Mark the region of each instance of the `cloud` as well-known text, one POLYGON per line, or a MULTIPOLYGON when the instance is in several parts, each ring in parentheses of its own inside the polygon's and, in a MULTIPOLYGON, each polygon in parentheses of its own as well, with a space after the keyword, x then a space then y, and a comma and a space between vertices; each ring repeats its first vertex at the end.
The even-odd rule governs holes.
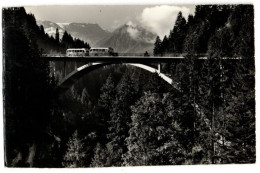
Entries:
POLYGON ((120 26, 121 24, 119 20, 114 20, 111 26, 112 26, 111 29, 112 31, 120 26))
POLYGON ((127 26, 127 31, 129 34, 133 39, 137 39, 140 34, 139 30, 135 27, 138 26, 131 21, 129 21, 127 22, 128 28, 127 26))
POLYGON ((130 26, 136 27, 137 25, 130 20, 130 22, 129 20, 126 24, 130 26))
POLYGON ((165 36, 163 35, 168 35, 170 31, 173 27, 175 23, 178 14, 181 10, 183 16, 187 19, 188 15, 191 13, 191 9, 186 7, 174 6, 165 5, 161 5, 159 6, 158 6, 146 8, 142 11, 140 18, 140 21, 142 25, 151 31, 155 32, 158 35, 162 38, 165 36))

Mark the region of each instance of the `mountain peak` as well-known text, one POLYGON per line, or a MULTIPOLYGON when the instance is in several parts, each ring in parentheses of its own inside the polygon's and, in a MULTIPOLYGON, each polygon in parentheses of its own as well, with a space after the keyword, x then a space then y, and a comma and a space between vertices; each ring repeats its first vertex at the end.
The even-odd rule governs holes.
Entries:
POLYGON ((140 26, 127 23, 122 25, 116 29, 112 32, 111 36, 99 42, 98 43, 99 46, 108 47, 112 47, 116 51, 122 53, 143 53, 147 50, 151 54, 153 49, 153 44, 155 40, 156 36, 157 35, 145 29, 140 26))
POLYGON ((71 23, 55 23, 59 26, 61 26, 59 27, 65 30, 65 27, 69 25, 71 23))
POLYGON ((137 41, 139 41, 149 43, 154 43, 156 36, 156 34, 150 31, 149 31, 142 27, 138 25, 135 25, 131 23, 126 23, 128 24, 125 24, 116 29, 113 33, 116 34, 127 34, 133 39, 137 41))
POLYGON ((131 22, 125 23, 127 24, 122 25, 111 33, 101 28, 98 24, 86 23, 56 23, 49 21, 37 21, 38 25, 43 25, 46 33, 50 35, 55 36, 57 26, 60 33, 60 39, 65 31, 65 30, 75 38, 79 38, 89 43, 91 47, 97 46, 104 47, 113 47, 115 51, 125 53, 123 52, 134 53, 143 53, 147 50, 151 54, 153 49, 153 44, 157 35, 153 33, 138 25, 136 25, 131 22))
POLYGON ((111 34, 111 33, 107 31, 102 29, 98 24, 86 23, 78 23, 74 22, 70 23, 56 23, 49 21, 37 21, 38 26, 39 25, 43 25, 46 33, 50 35, 55 36, 56 30, 57 27, 59 29, 60 37, 60 39, 65 31, 65 30, 75 38, 79 38, 87 42, 92 46, 95 46, 97 42, 103 39, 111 34))

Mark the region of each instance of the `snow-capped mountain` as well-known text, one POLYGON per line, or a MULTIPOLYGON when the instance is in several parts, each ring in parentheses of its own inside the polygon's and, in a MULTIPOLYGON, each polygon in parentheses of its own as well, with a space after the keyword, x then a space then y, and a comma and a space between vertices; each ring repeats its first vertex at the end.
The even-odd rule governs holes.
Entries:
POLYGON ((55 36, 56 30, 57 27, 59 29, 60 37, 60 39, 65 31, 65 30, 75 38, 79 38, 87 42, 92 46, 95 46, 97 42, 104 38, 109 36, 111 33, 102 29, 98 24, 77 23, 56 23, 48 21, 37 21, 38 26, 43 25, 45 32, 50 35, 55 36))
POLYGON ((157 35, 139 26, 130 24, 126 24, 118 28, 114 31, 112 33, 105 30, 101 28, 98 24, 76 23, 56 23, 48 21, 37 21, 38 26, 43 25, 44 29, 46 33, 55 37, 56 29, 58 27, 61 39, 65 30, 75 38, 79 38, 89 43, 91 47, 112 47, 116 52, 125 53, 143 53, 147 50, 151 54, 154 46, 153 44, 157 35))
POLYGON ((37 25, 39 26, 41 25, 43 26, 46 33, 51 36, 55 37, 56 29, 57 27, 59 30, 59 32, 61 36, 62 36, 65 30, 65 29, 62 28, 56 23, 48 21, 37 21, 37 25))

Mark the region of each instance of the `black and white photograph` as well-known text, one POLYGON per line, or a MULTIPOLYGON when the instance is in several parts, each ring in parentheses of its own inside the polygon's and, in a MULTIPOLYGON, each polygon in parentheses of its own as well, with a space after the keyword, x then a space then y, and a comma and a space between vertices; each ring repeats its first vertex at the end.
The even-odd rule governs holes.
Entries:
POLYGON ((160 3, 155 4, 122 4, 63 4, 2 6, 2 72, 3 134, 3 159, 2 165, 6 168, 83 168, 87 170, 92 168, 170 166, 175 167, 197 165, 254 165, 256 161, 256 131, 255 24, 255 5, 251 3, 212 3, 202 4, 198 3, 182 4, 160 3))

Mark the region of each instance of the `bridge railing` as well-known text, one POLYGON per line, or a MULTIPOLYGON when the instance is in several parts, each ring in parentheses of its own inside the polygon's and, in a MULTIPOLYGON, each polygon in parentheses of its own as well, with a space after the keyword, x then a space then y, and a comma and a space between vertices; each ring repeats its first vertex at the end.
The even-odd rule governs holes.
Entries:
POLYGON ((144 56, 144 53, 118 53, 118 56, 134 56, 132 57, 139 56, 144 56))
MULTIPOLYGON (((151 57, 183 57, 187 56, 187 53, 167 53, 156 55, 154 56, 153 54, 137 53, 116 53, 118 54, 114 57, 118 56, 123 57, 138 57, 142 56, 151 57)), ((42 54, 43 57, 66 57, 66 54, 61 54, 55 53, 57 54, 52 53, 50 54, 42 54)), ((209 55, 205 54, 195 54, 192 56, 201 57, 206 57, 209 55)), ((88 57, 87 55, 86 57, 88 57)))
POLYGON ((65 57, 67 55, 65 54, 42 54, 42 57, 65 57))
MULTIPOLYGON (((118 56, 121 57, 183 57, 187 55, 185 54, 170 54, 156 55, 156 56, 148 54, 140 53, 116 53, 118 54, 114 57, 118 56)), ((42 54, 42 57, 66 57, 66 54, 42 54)), ((84 56, 87 57, 89 56, 84 56)))
MULTIPOLYGON (((151 54, 139 53, 118 53, 118 56, 134 56, 132 57, 137 56, 143 56, 158 57, 183 57, 187 56, 187 53, 167 53, 156 55, 151 54)), ((194 56, 199 57, 203 57, 208 55, 206 54, 195 54, 194 56)))

